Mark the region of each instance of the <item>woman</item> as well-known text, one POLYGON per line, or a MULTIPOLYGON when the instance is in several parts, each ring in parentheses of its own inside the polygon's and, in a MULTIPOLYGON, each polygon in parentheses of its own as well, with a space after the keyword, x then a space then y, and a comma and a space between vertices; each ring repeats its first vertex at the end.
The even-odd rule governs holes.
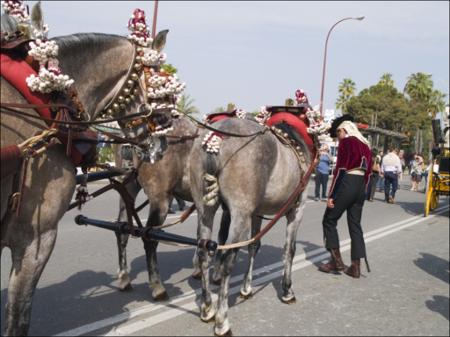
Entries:
POLYGON ((423 167, 423 161, 420 156, 416 155, 413 162, 412 161, 411 170, 411 178, 412 186, 411 191, 418 191, 418 187, 422 179, 423 167))
POLYGON ((319 201, 320 193, 320 188, 322 185, 322 200, 325 201, 328 199, 326 194, 331 162, 331 157, 329 153, 329 148, 325 143, 321 148, 319 153, 320 153, 319 163, 316 168, 315 177, 315 201, 319 201))
POLYGON ((353 118, 347 114, 333 121, 330 131, 330 136, 339 138, 339 144, 337 161, 327 203, 327 207, 322 222, 323 226, 325 247, 331 252, 331 261, 320 266, 319 270, 326 273, 343 271, 348 275, 354 278, 360 278, 360 259, 365 258, 368 271, 370 271, 366 257, 366 251, 361 222, 362 211, 365 199, 366 187, 372 166, 372 155, 369 147, 369 143, 359 131, 353 122, 353 118), (345 267, 340 254, 337 227, 337 223, 345 211, 347 212, 347 219, 351 240, 351 267, 345 267))

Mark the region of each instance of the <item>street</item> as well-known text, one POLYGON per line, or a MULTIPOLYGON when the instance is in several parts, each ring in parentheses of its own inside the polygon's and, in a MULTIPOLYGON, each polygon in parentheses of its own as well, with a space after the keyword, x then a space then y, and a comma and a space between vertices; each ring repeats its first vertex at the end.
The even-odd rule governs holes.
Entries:
MULTIPOLYGON (((316 267, 330 255, 323 249, 321 220, 325 209, 325 202, 313 200, 314 182, 309 183, 304 219, 297 237, 297 251, 293 266, 293 288, 298 302, 289 305, 280 302, 281 290, 282 250, 285 234, 285 219, 281 220, 264 238, 254 268, 254 296, 244 301, 238 295, 247 262, 247 253, 244 248, 239 254, 230 284, 229 315, 233 335, 261 336, 266 335, 449 335, 449 213, 448 198, 441 197, 439 206, 428 218, 423 217, 424 193, 409 191, 409 176, 405 176, 393 205, 383 202, 384 194, 377 191, 374 202, 365 202, 362 221, 371 273, 367 272, 365 264, 361 263, 362 278, 353 279, 345 275, 322 274, 316 267)), ((105 220, 115 220, 119 196, 110 192, 84 205, 82 211, 74 210, 66 213, 60 223, 56 246, 40 280, 34 296, 30 335, 157 335, 161 336, 202 335, 213 336, 213 324, 203 323, 199 319, 200 281, 190 278, 194 248, 184 248, 160 244, 158 259, 160 272, 170 299, 161 303, 151 300, 142 240, 130 239, 128 247, 128 259, 133 290, 119 293, 116 286, 117 252, 115 236, 112 232, 92 227, 77 226, 72 219, 78 214, 105 220)), ((3 250, 1 260, 1 299, 2 331, 9 273, 11 264, 9 250, 3 250)), ((344 262, 350 263, 350 244, 345 214, 338 225, 344 262)), ((167 229, 167 231, 195 238, 197 218, 195 213, 185 223, 167 229)), ((88 187, 91 193, 103 185, 97 182, 88 187)), ((216 215, 215 238, 220 218, 216 215)), ((137 205, 145 199, 140 192, 137 205)), ((144 219, 148 208, 139 213, 144 219)), ((180 212, 168 217, 175 220, 180 212)))

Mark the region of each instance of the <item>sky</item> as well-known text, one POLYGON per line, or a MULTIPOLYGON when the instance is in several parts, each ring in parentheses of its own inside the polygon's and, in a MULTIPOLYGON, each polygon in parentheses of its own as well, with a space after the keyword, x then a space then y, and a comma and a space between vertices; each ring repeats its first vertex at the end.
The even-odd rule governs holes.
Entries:
MULTIPOLYGON (((294 98, 295 89, 301 88, 305 90, 312 105, 318 104, 320 99, 324 53, 326 37, 332 25, 343 18, 365 16, 364 21, 346 20, 336 25, 329 36, 324 89, 324 109, 334 109, 338 94, 339 83, 346 77, 355 81, 357 92, 376 84, 384 73, 391 73, 396 87, 402 92, 409 75, 419 72, 431 74, 435 88, 446 94, 448 103, 449 83, 449 1, 443 1, 258 1, 159 1, 157 30, 169 29, 166 46, 167 61, 177 68, 180 79, 186 83, 186 94, 190 96, 202 113, 209 113, 232 102, 238 107, 250 111, 259 110, 262 105, 283 105, 286 98, 294 98)), ((152 26, 154 1, 42 1, 45 22, 50 26, 49 36, 53 37, 81 32, 100 32, 126 36, 128 19, 135 8, 146 10, 148 26, 152 26)), ((27 1, 31 9, 35 1, 27 1)))

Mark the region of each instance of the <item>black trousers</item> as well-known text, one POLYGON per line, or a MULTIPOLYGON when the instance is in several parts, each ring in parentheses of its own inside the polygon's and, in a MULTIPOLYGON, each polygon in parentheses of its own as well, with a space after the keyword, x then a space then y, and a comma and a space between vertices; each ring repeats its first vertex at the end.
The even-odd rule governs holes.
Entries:
POLYGON ((323 229, 325 246, 328 250, 334 248, 339 248, 339 238, 337 228, 338 221, 346 210, 347 213, 347 220, 351 242, 351 260, 367 257, 361 224, 361 219, 362 211, 365 199, 365 187, 364 176, 346 174, 338 188, 334 201, 335 207, 326 209, 323 219, 323 229))
POLYGON ((374 172, 373 170, 371 177, 370 175, 369 182, 367 187, 366 198, 368 200, 373 200, 375 194, 376 188, 376 186, 378 182, 379 176, 379 172, 374 172))

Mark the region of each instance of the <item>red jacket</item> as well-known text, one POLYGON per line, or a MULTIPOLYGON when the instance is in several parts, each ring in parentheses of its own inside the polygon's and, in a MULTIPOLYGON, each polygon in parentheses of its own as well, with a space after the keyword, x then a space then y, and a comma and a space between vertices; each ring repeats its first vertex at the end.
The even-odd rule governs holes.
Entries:
POLYGON ((365 174, 364 176, 366 185, 371 174, 372 162, 372 156, 370 148, 355 137, 351 136, 339 141, 337 161, 333 174, 333 179, 329 193, 329 198, 333 198, 333 199, 346 171, 359 168, 365 170, 365 174))

